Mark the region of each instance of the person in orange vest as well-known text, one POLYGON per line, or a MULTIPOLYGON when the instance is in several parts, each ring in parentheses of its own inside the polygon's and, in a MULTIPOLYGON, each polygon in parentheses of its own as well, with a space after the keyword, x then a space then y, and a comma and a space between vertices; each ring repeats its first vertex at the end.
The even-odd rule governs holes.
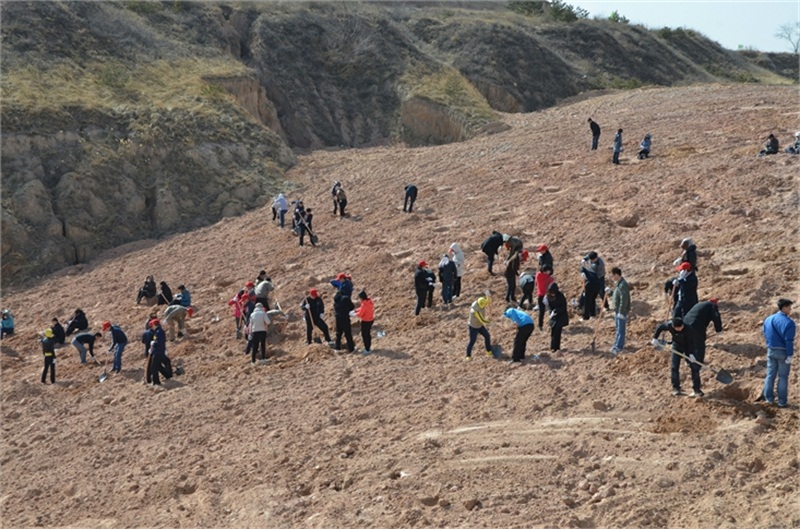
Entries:
POLYGON ((359 307, 355 311, 354 315, 361 320, 361 334, 364 345, 364 349, 363 354, 366 355, 370 354, 372 341, 371 334, 371 330, 374 320, 374 305, 372 299, 368 297, 367 293, 363 290, 358 293, 360 301, 359 307))

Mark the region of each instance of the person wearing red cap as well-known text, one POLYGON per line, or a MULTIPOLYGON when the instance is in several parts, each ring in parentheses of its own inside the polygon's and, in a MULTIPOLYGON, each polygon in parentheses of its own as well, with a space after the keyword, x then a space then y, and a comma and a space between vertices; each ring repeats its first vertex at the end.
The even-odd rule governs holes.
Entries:
POLYGON ((304 319, 306 323, 306 335, 307 337, 306 344, 310 345, 312 341, 313 327, 314 325, 323 333, 325 340, 329 345, 333 345, 329 332, 329 328, 324 320, 324 302, 316 289, 310 289, 308 297, 305 297, 301 307, 304 313, 304 319))
POLYGON ((690 263, 685 262, 676 267, 679 272, 679 276, 673 282, 673 286, 677 294, 677 298, 673 312, 673 317, 683 317, 697 304, 698 300, 697 290, 698 286, 698 281, 697 276, 690 263))
POLYGON ((123 352, 128 342, 127 337, 123 330, 117 325, 113 325, 108 320, 102 323, 102 331, 105 332, 111 331, 112 342, 109 348, 109 353, 112 349, 114 351, 112 372, 117 373, 121 373, 122 357, 123 352))
POLYGON ((420 260, 414 275, 414 282, 417 301, 415 311, 415 315, 419 315, 420 311, 425 305, 426 298, 427 299, 428 307, 432 307, 433 301, 433 296, 435 285, 435 275, 431 271, 427 269, 428 264, 425 260, 420 260))
POLYGON ((351 297, 354 287, 352 282, 352 278, 347 274, 343 273, 339 273, 335 279, 330 281, 330 284, 338 290, 343 292, 346 296, 351 297))
POLYGON ((538 256, 538 260, 539 270, 541 271, 545 265, 549 265, 552 273, 554 270, 554 266, 553 257, 549 250, 548 246, 544 244, 539 244, 536 249, 538 256))

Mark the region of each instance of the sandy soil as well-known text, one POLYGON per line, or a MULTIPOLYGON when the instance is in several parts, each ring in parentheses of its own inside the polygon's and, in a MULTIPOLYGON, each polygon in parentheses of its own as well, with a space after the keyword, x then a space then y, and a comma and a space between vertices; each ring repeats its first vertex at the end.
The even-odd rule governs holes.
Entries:
MULTIPOLYGON (((0 451, 3 526, 160 527, 798 527, 798 377, 792 372, 789 410, 755 403, 766 368, 760 325, 780 296, 798 299, 798 156, 754 157, 769 131, 786 143, 798 125, 796 89, 752 85, 651 89, 612 94, 535 114, 505 116, 511 131, 455 145, 415 149, 397 147, 314 153, 300 158, 289 195, 315 208, 320 247, 299 247, 291 235, 272 224, 269 207, 192 233, 118 248, 95 262, 61 271, 22 291, 6 291, 1 302, 16 314, 17 335, 2 342, 2 444, 0 451), (464 362, 468 305, 488 287, 496 293, 490 308, 492 338, 509 352, 515 330, 501 320, 503 277, 488 277, 479 245, 493 229, 521 236, 528 248, 545 241, 556 258, 556 277, 569 298, 579 289, 579 258, 593 248, 612 266, 621 266, 632 287, 633 307, 626 352, 612 358, 613 320, 602 318, 594 354, 590 346, 595 322, 573 318, 563 337, 564 350, 517 368, 485 356, 464 362), (736 382, 725 387, 704 369, 705 400, 671 397, 667 355, 648 346, 652 331, 668 310, 660 288, 685 236, 699 244, 700 298, 719 297, 725 331, 711 340, 707 361, 732 373, 736 382), (298 303, 309 287, 321 290, 330 314, 333 290, 326 282, 344 270, 376 300, 376 331, 384 332, 370 356, 339 354, 322 345, 306 346, 298 303), (149 272, 174 286, 185 282, 200 310, 188 337, 167 347, 173 362, 183 364, 187 373, 156 389, 142 384, 144 359, 138 337, 149 309, 134 304, 136 290, 149 272), (100 366, 81 366, 72 347, 59 351, 57 385, 40 384, 42 357, 36 337, 54 314, 65 319, 77 306, 84 309, 96 329, 105 318, 122 325, 133 341, 124 355, 123 373, 99 384, 100 366), (271 344, 269 365, 251 367, 225 302, 263 266, 277 284, 277 298, 292 316, 283 338, 271 344), (463 295, 448 311, 438 303, 415 319, 412 275, 418 259, 436 262, 452 241, 461 243, 467 256, 463 295), (350 217, 340 220, 330 215, 328 189, 338 179, 348 190, 350 217), (403 183, 414 182, 421 188, 415 214, 401 212, 403 183), (617 127, 626 129, 622 166, 611 166, 610 143, 617 127), (589 152, 588 115, 604 126, 600 151, 589 152), (635 160, 636 147, 646 131, 655 137, 652 159, 635 160)), ((528 355, 548 350, 548 337, 537 329, 529 343, 528 355)))

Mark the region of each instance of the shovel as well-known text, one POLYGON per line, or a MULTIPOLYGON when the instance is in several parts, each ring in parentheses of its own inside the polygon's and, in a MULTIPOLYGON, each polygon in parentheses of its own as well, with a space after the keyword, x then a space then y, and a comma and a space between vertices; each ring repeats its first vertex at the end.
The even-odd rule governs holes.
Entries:
MULTIPOLYGON (((734 381, 733 376, 726 370, 721 368, 718 370, 711 366, 712 365, 702 363, 698 361, 692 362, 695 363, 710 370, 716 376, 716 380, 725 385, 730 384, 734 381)), ((669 351, 685 359, 690 362, 692 361, 689 356, 674 350, 669 351)))
MULTIPOLYGON (((604 312, 606 302, 608 293, 609 292, 605 291, 600 309, 598 314, 592 341, 591 345, 591 349, 592 353, 596 353, 596 339, 602 319, 604 312)), ((584 303, 588 302, 588 300, 585 300, 584 303)))
POLYGON ((108 377, 108 374, 106 369, 107 367, 107 359, 108 358, 104 359, 103 367, 104 369, 103 374, 99 375, 99 379, 98 379, 100 383, 104 382, 108 377))

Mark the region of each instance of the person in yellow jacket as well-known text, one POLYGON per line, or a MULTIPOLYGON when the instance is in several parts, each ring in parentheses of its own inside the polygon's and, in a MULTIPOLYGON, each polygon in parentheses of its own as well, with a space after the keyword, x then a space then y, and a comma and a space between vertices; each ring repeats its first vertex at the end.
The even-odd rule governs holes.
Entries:
POLYGON ((490 334, 485 326, 491 322, 486 316, 485 310, 490 302, 490 298, 486 295, 478 298, 471 306, 468 323, 469 335, 469 340, 466 350, 466 361, 471 360, 471 352, 478 335, 482 335, 484 339, 486 354, 493 357, 490 334))

